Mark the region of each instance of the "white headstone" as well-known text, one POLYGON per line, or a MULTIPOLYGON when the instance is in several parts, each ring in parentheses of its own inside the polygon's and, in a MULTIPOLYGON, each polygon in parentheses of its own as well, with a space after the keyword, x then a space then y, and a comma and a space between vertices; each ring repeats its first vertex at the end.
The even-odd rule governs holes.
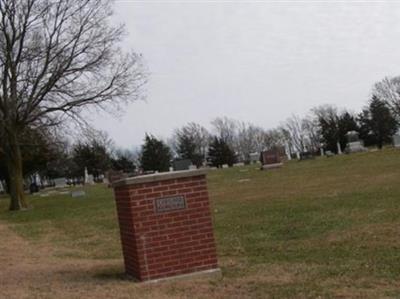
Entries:
POLYGON ((88 184, 89 182, 89 176, 88 172, 87 167, 85 167, 84 172, 84 180, 85 184, 88 184))
POLYGON ((393 144, 395 148, 400 148, 400 133, 398 133, 394 135, 393 138, 393 144))
POLYGON ((55 187, 58 188, 62 188, 67 186, 66 182, 66 178, 64 177, 60 178, 57 178, 53 180, 55 184, 55 187))
POLYGON ((92 184, 93 186, 94 182, 94 178, 93 175, 89 175, 87 176, 87 180, 86 184, 92 184))
POLYGON ((256 152, 254 153, 250 153, 250 163, 256 163, 260 162, 260 153, 256 152))
POLYGON ((86 195, 85 191, 81 190, 75 190, 77 191, 72 191, 71 194, 72 197, 81 197, 86 195))
POLYGON ((339 142, 337 142, 337 145, 338 155, 341 155, 342 153, 342 151, 341 146, 339 142))
POLYGON ((242 162, 237 163, 233 164, 234 167, 241 167, 246 165, 242 162))
POLYGON ((346 153, 351 153, 362 152, 367 151, 367 147, 366 149, 361 141, 355 141, 353 142, 349 142, 346 147, 346 153))

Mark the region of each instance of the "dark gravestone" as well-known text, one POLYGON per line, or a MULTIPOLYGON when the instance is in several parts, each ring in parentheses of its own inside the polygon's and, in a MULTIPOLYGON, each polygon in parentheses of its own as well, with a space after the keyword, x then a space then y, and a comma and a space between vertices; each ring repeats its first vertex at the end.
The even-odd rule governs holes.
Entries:
POLYGON ((282 162, 282 157, 284 153, 283 149, 279 148, 272 148, 274 149, 267 150, 262 152, 261 155, 262 169, 267 169, 280 167, 283 165, 282 162))
POLYGON ((305 160, 314 159, 314 157, 312 153, 310 152, 301 152, 300 155, 300 160, 305 160))
POLYGON ((192 163, 190 159, 177 159, 173 161, 173 167, 174 171, 187 170, 189 170, 192 163))
POLYGON ((30 190, 30 194, 36 193, 39 192, 39 186, 35 183, 31 183, 29 188, 30 190))

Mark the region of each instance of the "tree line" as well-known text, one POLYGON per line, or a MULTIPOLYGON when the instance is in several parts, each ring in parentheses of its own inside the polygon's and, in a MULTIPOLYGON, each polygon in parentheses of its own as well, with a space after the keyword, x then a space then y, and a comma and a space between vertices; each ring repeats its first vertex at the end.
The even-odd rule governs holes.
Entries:
MULTIPOLYGON (((251 154, 276 147, 283 147, 289 156, 295 157, 299 153, 307 152, 316 155, 322 150, 339 153, 345 149, 347 142, 346 134, 350 131, 356 131, 367 146, 375 146, 379 148, 392 142, 392 136, 397 132, 400 115, 400 106, 392 95, 389 99, 385 94, 392 94, 387 90, 389 82, 400 85, 400 80, 390 80, 386 79, 375 84, 372 97, 359 113, 353 113, 345 109, 339 109, 332 105, 326 105, 312 108, 305 117, 294 115, 274 129, 265 129, 248 122, 244 122, 226 117, 215 118, 211 123, 211 131, 199 124, 191 122, 175 130, 171 137, 164 140, 151 134, 145 134, 144 142, 140 149, 132 150, 117 148, 111 138, 104 132, 93 130, 85 130, 73 145, 56 135, 32 130, 22 137, 21 147, 25 177, 37 173, 45 177, 82 177, 85 166, 95 178, 111 169, 132 173, 138 170, 147 171, 169 171, 172 159, 188 159, 197 167, 208 165, 219 167, 225 164, 231 166, 237 162, 249 163, 251 154)), ((4 158, 0 160, 0 179, 8 180, 4 158)))
MULTIPOLYGON (((211 123, 211 131, 199 124, 191 122, 175 130, 171 137, 165 140, 146 133, 143 145, 135 151, 131 150, 116 149, 111 140, 104 133, 98 132, 83 139, 75 144, 69 154, 64 152, 62 157, 68 157, 58 169, 70 168, 57 175, 78 176, 82 175, 84 165, 95 176, 110 169, 121 170, 125 172, 133 172, 139 169, 143 171, 169 171, 172 159, 188 159, 197 167, 208 165, 219 167, 225 164, 231 166, 237 162, 249 163, 251 154, 277 147, 285 148, 288 156, 296 157, 300 153, 307 152, 314 155, 319 154, 321 150, 339 153, 345 149, 347 142, 346 134, 350 131, 356 131, 364 142, 365 146, 375 146, 379 148, 392 142, 392 137, 398 129, 399 110, 395 110, 383 96, 375 89, 371 99, 364 108, 357 114, 344 109, 339 109, 332 105, 326 105, 312 108, 308 114, 304 117, 293 115, 279 126, 268 130, 250 123, 243 122, 227 117, 217 117, 211 123)), ((45 161, 44 157, 36 161, 45 161)), ((380 86, 381 81, 374 86, 380 86)), ((51 152, 47 150, 42 153, 51 152)))
MULTIPOLYGON (((322 150, 338 154, 344 151, 348 142, 346 134, 352 130, 358 133, 365 146, 375 146, 380 149, 386 144, 391 144, 393 136, 399 128, 400 112, 400 77, 384 79, 373 86, 371 98, 360 112, 356 113, 330 105, 325 105, 312 108, 306 116, 302 117, 293 115, 276 128, 266 129, 251 123, 238 121, 227 117, 218 117, 211 122, 211 131, 196 123, 190 123, 176 130, 172 136, 165 142, 151 135, 147 135, 142 150, 142 156, 151 156, 165 155, 164 158, 159 156, 158 160, 168 161, 173 158, 190 159, 194 165, 199 166, 207 164, 220 168, 224 164, 231 165, 238 161, 248 163, 252 153, 256 153, 276 147, 285 148, 289 157, 295 157, 304 152, 317 156, 322 150), (152 151, 148 144, 157 145, 158 149, 152 151)), ((153 170, 164 171, 168 170, 169 164, 157 165, 157 163, 149 164, 142 158, 137 165, 146 170, 153 170)))

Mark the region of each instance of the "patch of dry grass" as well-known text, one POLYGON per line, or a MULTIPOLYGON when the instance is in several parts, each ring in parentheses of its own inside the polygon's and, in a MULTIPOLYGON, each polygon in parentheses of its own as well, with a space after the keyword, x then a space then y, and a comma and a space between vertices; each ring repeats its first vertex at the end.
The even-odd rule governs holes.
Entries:
POLYGON ((301 162, 289 162, 281 169, 260 172, 255 166, 209 171, 209 189, 213 205, 215 229, 220 263, 224 278, 215 280, 199 279, 151 284, 138 284, 122 279, 123 267, 115 209, 111 191, 103 187, 87 188, 87 198, 74 199, 64 195, 46 198, 34 197, 30 200, 35 209, 21 213, 6 212, 6 202, 0 198, 1 237, 0 252, 0 297, 15 298, 259 298, 400 298, 400 152, 392 149, 377 152, 365 153, 301 162))

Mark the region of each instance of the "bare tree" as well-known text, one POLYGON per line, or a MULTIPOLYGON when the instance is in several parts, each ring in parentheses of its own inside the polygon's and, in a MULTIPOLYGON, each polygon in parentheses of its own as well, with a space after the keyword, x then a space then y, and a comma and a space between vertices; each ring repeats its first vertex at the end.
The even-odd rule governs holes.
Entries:
POLYGON ((110 106, 117 107, 121 102, 139 99, 146 80, 141 61, 141 57, 133 52, 125 53, 118 47, 124 33, 123 26, 114 27, 110 25, 110 17, 112 13, 112 2, 108 0, 26 0, 22 1, 8 0, 0 0, 0 129, 5 141, 4 148, 10 180, 11 210, 18 210, 27 207, 24 199, 20 142, 18 136, 28 127, 54 126, 64 123, 66 119, 82 121, 82 111, 89 106, 105 109, 110 106))
POLYGON ((269 141, 269 135, 267 131, 260 127, 255 127, 253 131, 254 152, 258 152, 259 153, 268 147, 269 141))
POLYGON ((387 77, 380 81, 375 84, 372 90, 372 94, 376 96, 381 100, 386 102, 398 119, 400 118, 400 76, 398 77, 393 77, 391 78, 387 77))
POLYGON ((217 136, 230 146, 230 147, 235 148, 236 146, 235 141, 236 143, 237 133, 238 123, 236 120, 225 117, 219 117, 215 119, 211 122, 211 123, 217 136))
POLYGON ((211 137, 210 133, 204 127, 199 124, 191 122, 178 129, 176 129, 170 142, 175 151, 175 152, 179 152, 179 144, 182 140, 187 139, 191 141, 195 146, 194 150, 197 155, 201 156, 203 160, 206 158, 211 137))
POLYGON ((237 152, 240 161, 249 161, 251 153, 256 151, 256 136, 258 128, 249 123, 241 122, 237 124, 236 144, 237 152))
POLYGON ((318 118, 317 118, 310 115, 302 119, 302 129, 306 137, 306 146, 308 150, 314 153, 315 153, 319 150, 321 142, 321 130, 320 130, 318 118))
POLYGON ((254 125, 250 123, 239 123, 238 127, 237 138, 236 142, 239 155, 243 161, 249 161, 251 153, 260 152, 266 149, 269 149, 275 146, 279 146, 282 144, 281 140, 281 136, 278 130, 265 130, 262 128, 254 125))
POLYGON ((106 149, 108 154, 111 156, 115 154, 116 154, 116 148, 114 140, 111 138, 107 132, 101 130, 97 130, 89 127, 85 127, 82 131, 79 138, 79 142, 82 142, 88 144, 97 144, 106 149))
POLYGON ((291 140, 290 141, 291 147, 293 148, 295 152, 301 153, 307 149, 307 138, 303 125, 303 121, 299 116, 293 115, 292 117, 288 118, 283 126, 284 130, 283 132, 286 137, 291 140))

